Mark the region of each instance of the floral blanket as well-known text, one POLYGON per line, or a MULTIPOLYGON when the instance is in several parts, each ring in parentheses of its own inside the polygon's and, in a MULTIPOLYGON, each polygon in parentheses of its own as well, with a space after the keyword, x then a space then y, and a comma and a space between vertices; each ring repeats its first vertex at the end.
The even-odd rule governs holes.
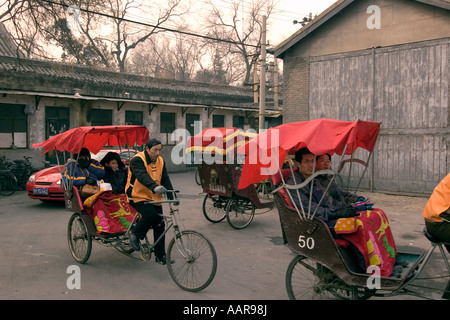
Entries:
POLYGON ((335 232, 348 241, 355 245, 364 256, 366 267, 372 266, 376 266, 380 267, 380 272, 381 276, 391 276, 396 260, 397 250, 387 216, 379 207, 372 210, 361 211, 359 216, 348 218, 342 218, 337 220, 335 227, 335 232))
POLYGON ((115 194, 111 191, 101 191, 86 199, 84 203, 85 208, 90 217, 93 219, 98 233, 118 233, 125 232, 130 226, 136 213, 136 211, 129 203, 125 194, 115 194))

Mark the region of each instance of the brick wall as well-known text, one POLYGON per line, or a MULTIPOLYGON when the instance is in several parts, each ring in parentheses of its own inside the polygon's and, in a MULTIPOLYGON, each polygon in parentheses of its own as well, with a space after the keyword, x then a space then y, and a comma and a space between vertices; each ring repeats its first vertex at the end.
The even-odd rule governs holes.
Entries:
POLYGON ((284 60, 284 77, 283 110, 283 123, 309 120, 309 80, 310 76, 309 61, 309 57, 305 59, 305 58, 294 57, 292 58, 288 58, 284 60))

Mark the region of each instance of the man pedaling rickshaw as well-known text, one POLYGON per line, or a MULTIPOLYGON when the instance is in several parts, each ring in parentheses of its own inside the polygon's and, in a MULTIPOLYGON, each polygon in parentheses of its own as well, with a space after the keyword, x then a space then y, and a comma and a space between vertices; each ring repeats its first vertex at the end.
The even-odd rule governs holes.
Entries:
MULTIPOLYGON (((380 266, 382 276, 396 275, 401 273, 401 266, 394 267, 396 260, 396 246, 389 225, 387 217, 381 209, 374 209, 369 200, 357 195, 348 193, 342 190, 332 181, 324 197, 324 193, 330 181, 327 176, 319 176, 313 179, 313 191, 310 183, 298 190, 288 189, 292 198, 297 207, 301 207, 300 200, 305 211, 316 212, 315 217, 324 221, 329 228, 351 270, 355 272, 365 273, 369 266, 380 266)), ((286 184, 294 185, 302 183, 316 171, 329 168, 329 155, 325 155, 316 161, 316 156, 305 147, 296 152, 295 157, 297 169, 294 174, 286 178, 286 184), (326 166, 322 162, 327 162, 326 166)))
MULTIPOLYGON (((145 150, 135 155, 130 162, 127 184, 125 190, 131 204, 141 215, 139 221, 131 230, 130 242, 134 250, 140 250, 140 241, 152 227, 155 241, 164 233, 165 225, 162 215, 163 209, 161 204, 154 205, 150 202, 162 200, 162 195, 167 190, 173 190, 172 184, 166 169, 165 163, 160 154, 162 150, 162 143, 155 139, 150 139, 145 146, 145 150)), ((155 261, 161 264, 166 264, 165 240, 164 236, 155 247, 155 261)), ((167 196, 171 201, 173 198, 173 194, 168 192, 167 196)))

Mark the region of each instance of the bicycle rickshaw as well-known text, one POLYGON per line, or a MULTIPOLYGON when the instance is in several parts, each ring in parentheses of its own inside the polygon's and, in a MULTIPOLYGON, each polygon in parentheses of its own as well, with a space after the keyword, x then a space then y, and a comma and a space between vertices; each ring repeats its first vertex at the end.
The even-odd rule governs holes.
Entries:
POLYGON ((271 210, 274 206, 274 201, 270 199, 264 199, 259 196, 257 188, 265 185, 252 184, 245 188, 240 190, 237 188, 241 174, 241 162, 236 152, 236 148, 244 144, 257 135, 256 133, 244 132, 233 127, 229 128, 208 128, 190 138, 186 149, 186 153, 194 153, 194 163, 198 163, 197 168, 199 175, 201 185, 205 194, 202 207, 203 213, 206 219, 214 224, 222 221, 226 218, 230 226, 235 229, 242 229, 246 227, 250 224, 254 217, 256 209, 266 209, 271 210))
MULTIPOLYGON (((306 210, 300 202, 300 208, 295 204, 288 189, 298 190, 313 182, 318 175, 327 174, 332 176, 331 182, 337 174, 332 170, 321 170, 316 172, 302 183, 297 185, 287 185, 285 178, 292 173, 293 168, 283 170, 280 166, 284 158, 306 146, 314 155, 321 155, 326 153, 340 155, 340 163, 352 165, 358 163, 363 165, 363 175, 367 168, 379 133, 380 123, 368 121, 349 122, 327 119, 319 119, 302 122, 285 124, 269 129, 237 150, 247 155, 243 169, 239 189, 269 176, 275 185, 274 195, 279 214, 284 239, 295 256, 288 266, 286 274, 286 289, 290 299, 324 299, 329 298, 352 299, 367 299, 371 297, 389 297, 401 295, 411 295, 434 300, 432 295, 423 293, 423 289, 435 291, 440 289, 418 285, 414 281, 450 277, 450 267, 444 248, 445 243, 433 237, 424 228, 424 234, 431 243, 430 249, 424 253, 396 252, 396 261, 402 261, 404 267, 399 275, 378 276, 379 283, 374 286, 372 273, 360 273, 352 271, 341 250, 324 221, 315 217, 316 211, 306 210), (423 270, 437 246, 446 267, 447 274, 422 279, 423 270), (270 161, 259 156, 260 153, 269 155, 270 161), (367 154, 367 160, 356 159, 360 158, 367 154), (280 139, 271 140, 270 136, 275 136, 280 139)), ((358 189, 362 180, 362 174, 355 188, 358 189)))
MULTIPOLYGON (((169 243, 167 249, 167 261, 175 260, 173 264, 168 262, 167 266, 171 277, 178 286, 184 290, 196 292, 206 288, 212 281, 215 275, 217 267, 217 258, 215 250, 210 240, 197 231, 183 230, 178 219, 178 209, 174 207, 180 202, 176 197, 177 190, 166 190, 173 193, 175 199, 156 201, 152 203, 168 204, 170 211, 169 215, 164 215, 166 228, 164 234, 172 229, 174 233, 173 239, 169 243)), ((66 210, 73 212, 69 220, 67 233, 69 249, 73 257, 78 263, 83 264, 87 262, 90 256, 93 242, 109 247, 113 247, 123 254, 133 257, 133 249, 130 243, 130 230, 139 217, 138 212, 130 216, 120 231, 109 233, 101 231, 89 214, 86 205, 82 200, 79 190, 73 184, 73 180, 63 180, 61 182, 64 192, 66 210)), ((46 151, 53 150, 78 154, 82 148, 86 148, 96 155, 106 145, 110 147, 139 146, 145 144, 149 139, 149 133, 146 127, 134 125, 78 127, 54 136, 43 142, 32 145, 36 148, 43 147, 46 151)), ((152 245, 146 236, 141 246, 140 255, 143 260, 149 261, 155 244, 160 241, 162 236, 152 245)), ((75 159, 70 159, 64 163, 61 175, 67 167, 68 163, 76 161, 75 159)))

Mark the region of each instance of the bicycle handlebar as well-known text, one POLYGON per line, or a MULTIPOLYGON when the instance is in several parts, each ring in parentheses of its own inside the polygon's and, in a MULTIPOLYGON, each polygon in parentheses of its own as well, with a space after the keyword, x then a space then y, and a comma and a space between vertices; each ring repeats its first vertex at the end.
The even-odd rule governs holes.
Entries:
POLYGON ((146 201, 143 203, 150 204, 156 204, 171 203, 175 204, 178 203, 179 205, 179 201, 177 197, 176 198, 176 193, 178 193, 181 191, 177 190, 166 190, 165 194, 166 193, 170 193, 169 192, 173 194, 174 198, 175 199, 170 200, 170 199, 161 200, 157 201, 146 201))

